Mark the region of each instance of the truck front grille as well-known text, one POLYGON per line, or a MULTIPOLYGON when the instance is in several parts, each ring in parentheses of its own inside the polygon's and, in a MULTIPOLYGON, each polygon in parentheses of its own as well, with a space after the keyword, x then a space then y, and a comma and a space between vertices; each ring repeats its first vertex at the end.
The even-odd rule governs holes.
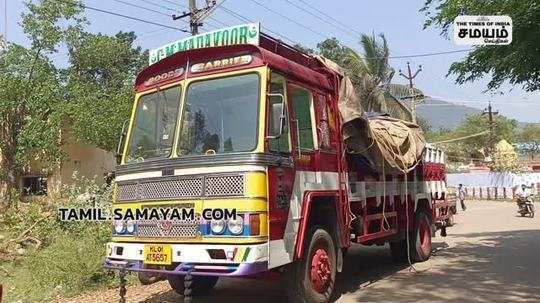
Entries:
POLYGON ((155 200, 159 200, 181 198, 196 198, 229 196, 244 196, 244 174, 236 174, 234 175, 217 175, 207 176, 177 177, 157 178, 132 181, 122 181, 117 183, 117 201, 155 200))
POLYGON ((137 237, 148 238, 196 238, 199 234, 199 220, 174 221, 163 221, 153 220, 139 221, 138 226, 137 233, 137 237))

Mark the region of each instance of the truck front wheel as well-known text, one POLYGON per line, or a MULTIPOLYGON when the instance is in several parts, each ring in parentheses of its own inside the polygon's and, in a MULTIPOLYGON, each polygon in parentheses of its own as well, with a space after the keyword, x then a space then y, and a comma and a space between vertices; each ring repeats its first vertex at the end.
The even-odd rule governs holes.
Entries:
POLYGON ((302 259, 297 261, 290 266, 290 272, 287 273, 288 285, 288 294, 290 302, 315 303, 322 303, 330 300, 334 287, 337 268, 336 248, 333 240, 330 234, 324 228, 319 227, 311 229, 310 235, 310 241, 302 259))
MULTIPOLYGON (((199 295, 204 294, 210 291, 214 287, 218 280, 218 277, 204 276, 193 276, 193 281, 191 286, 193 295, 199 295)), ((180 275, 171 275, 167 277, 169 284, 174 291, 180 295, 184 295, 184 276, 180 275)))

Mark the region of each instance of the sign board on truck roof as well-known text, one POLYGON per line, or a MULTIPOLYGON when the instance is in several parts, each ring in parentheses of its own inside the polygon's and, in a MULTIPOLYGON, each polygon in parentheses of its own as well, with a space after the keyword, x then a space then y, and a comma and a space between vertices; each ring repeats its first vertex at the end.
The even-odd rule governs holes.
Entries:
POLYGON ((260 29, 260 23, 254 23, 244 24, 220 29, 181 39, 155 49, 150 50, 149 57, 149 66, 167 57, 169 57, 179 52, 195 49, 210 47, 244 44, 259 45, 260 29))

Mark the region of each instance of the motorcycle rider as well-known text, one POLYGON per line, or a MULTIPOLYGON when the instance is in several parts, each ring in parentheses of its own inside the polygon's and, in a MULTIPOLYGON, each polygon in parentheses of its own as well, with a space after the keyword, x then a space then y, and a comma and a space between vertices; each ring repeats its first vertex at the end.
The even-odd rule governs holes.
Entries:
POLYGON ((526 186, 526 184, 522 184, 520 188, 519 186, 518 189, 516 192, 517 201, 516 201, 519 208, 519 212, 523 208, 528 201, 530 201, 531 191, 530 193, 529 187, 526 186))

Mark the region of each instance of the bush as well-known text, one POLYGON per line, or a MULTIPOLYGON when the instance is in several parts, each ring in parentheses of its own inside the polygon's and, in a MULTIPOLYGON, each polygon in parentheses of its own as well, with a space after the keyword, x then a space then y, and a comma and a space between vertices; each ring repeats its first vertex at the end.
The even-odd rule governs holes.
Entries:
POLYGON ((57 296, 70 296, 99 286, 110 285, 114 278, 114 274, 104 269, 102 265, 105 248, 102 234, 100 230, 90 229, 81 235, 71 232, 61 232, 55 235, 54 239, 49 246, 41 250, 30 252, 15 271, 13 277, 6 281, 8 295, 7 302, 21 302, 48 301, 57 296))
POLYGON ((0 219, 0 233, 3 237, 0 241, 0 265, 4 270, 0 272, 0 277, 7 293, 7 302, 25 302, 48 301, 58 296, 69 296, 101 286, 109 286, 114 278, 114 274, 102 268, 105 252, 105 244, 110 238, 110 222, 61 222, 57 211, 58 207, 98 207, 109 210, 112 192, 111 187, 98 185, 92 180, 81 178, 74 175, 74 185, 63 187, 63 200, 49 203, 35 201, 29 204, 18 202, 14 203, 0 219))

